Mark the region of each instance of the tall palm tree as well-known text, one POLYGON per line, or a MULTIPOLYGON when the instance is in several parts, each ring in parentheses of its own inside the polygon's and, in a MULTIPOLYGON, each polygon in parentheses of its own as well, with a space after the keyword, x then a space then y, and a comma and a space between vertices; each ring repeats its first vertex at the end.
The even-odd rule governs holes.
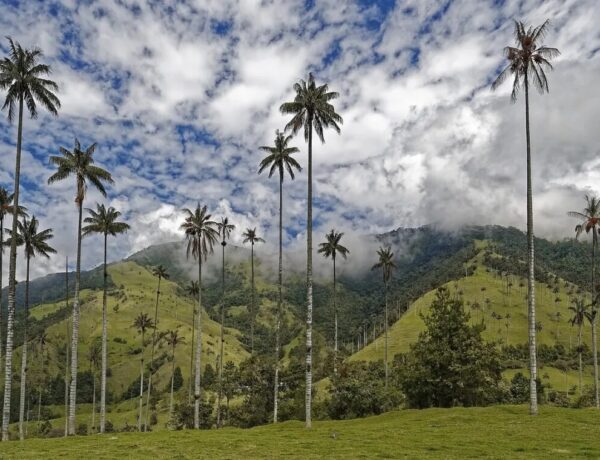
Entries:
POLYGON ((379 259, 377 263, 372 268, 372 270, 381 269, 383 278, 385 294, 384 331, 384 358, 385 380, 385 388, 387 391, 388 385, 388 309, 388 287, 393 271, 396 266, 393 260, 394 255, 390 247, 380 247, 377 252, 379 259))
POLYGON ((13 240, 17 246, 24 246, 26 265, 25 304, 25 314, 23 330, 24 337, 22 349, 21 377, 20 386, 19 427, 19 437, 22 441, 25 435, 24 428, 24 418, 26 389, 28 338, 29 295, 29 284, 30 264, 31 258, 39 255, 49 258, 51 253, 57 253, 47 242, 53 238, 52 229, 38 231, 39 222, 34 215, 30 220, 26 217, 17 222, 17 234, 8 229, 9 239, 8 244, 13 244, 13 240))
POLYGON ((586 205, 582 212, 573 211, 568 213, 569 216, 577 218, 582 222, 575 227, 576 239, 584 232, 592 234, 591 271, 592 299, 590 317, 591 321, 593 362, 594 370, 594 388, 595 404, 596 408, 600 408, 599 389, 599 378, 597 348, 597 315, 596 313, 598 308, 595 276, 596 268, 596 264, 595 260, 598 241, 598 232, 600 228, 600 201, 597 197, 585 195, 586 205))
POLYGON ((158 278, 158 281, 156 294, 155 313, 153 323, 153 329, 152 342, 150 366, 147 391, 146 410, 144 424, 144 431, 147 431, 150 405, 150 399, 152 387, 152 376, 154 372, 154 357, 157 340, 158 312, 161 279, 168 280, 170 276, 164 266, 160 265, 153 269, 152 274, 158 278))
POLYGON ((194 394, 194 429, 200 429, 200 422, 201 380, 202 324, 202 305, 201 301, 202 285, 202 261, 206 261, 208 254, 213 252, 213 247, 216 243, 218 239, 217 223, 211 220, 211 215, 208 213, 206 205, 202 207, 198 204, 195 210, 183 209, 186 215, 185 220, 181 227, 185 231, 185 236, 188 242, 186 254, 189 259, 190 253, 198 262, 198 284, 197 295, 198 301, 197 324, 196 326, 198 330, 195 357, 194 394))
POLYGON ((169 418, 171 418, 173 414, 173 406, 174 384, 175 358, 175 353, 177 345, 184 344, 186 339, 182 336, 180 336, 178 330, 171 330, 167 332, 166 341, 169 346, 171 346, 172 352, 172 367, 170 391, 169 418))
POLYGON ((273 421, 277 424, 278 418, 279 365, 280 355, 280 333, 282 309, 282 288, 283 284, 282 279, 283 270, 282 257, 282 224, 283 202, 282 189, 286 169, 292 181, 295 177, 294 170, 301 171, 301 167, 292 155, 299 152, 299 148, 288 146, 292 136, 286 136, 278 130, 275 131, 275 146, 262 146, 258 148, 268 154, 261 161, 258 174, 269 168, 269 179, 276 170, 279 174, 279 253, 278 276, 278 304, 276 326, 275 363, 274 388, 274 412, 273 421))
MULTIPOLYGON (((188 400, 191 405, 192 399, 193 365, 194 361, 194 348, 196 316, 196 307, 193 303, 192 308, 192 332, 190 348, 190 374, 189 383, 188 400)), ((186 288, 186 293, 194 300, 198 298, 199 290, 199 286, 198 281, 192 280, 186 288)))
POLYGON ((140 372, 140 386, 139 403, 138 426, 138 431, 141 431, 141 427, 143 411, 143 396, 144 374, 144 368, 145 334, 147 330, 154 327, 154 323, 147 313, 139 313, 135 319, 133 325, 141 335, 141 347, 140 372))
POLYGON ((255 320, 257 312, 255 301, 255 292, 254 269, 254 245, 257 243, 263 243, 266 241, 262 238, 257 236, 256 228, 251 229, 247 228, 245 232, 242 235, 243 239, 243 243, 251 243, 251 307, 250 311, 251 317, 251 354, 254 355, 254 334, 255 320))
POLYGON ((324 128, 332 128, 339 133, 340 129, 339 125, 343 123, 342 117, 336 113, 335 108, 330 102, 338 97, 338 93, 329 91, 327 83, 317 87, 312 73, 309 73, 308 82, 301 80, 294 85, 295 97, 293 101, 283 103, 280 107, 280 111, 284 114, 289 114, 293 116, 286 126, 286 131, 290 129, 294 136, 302 128, 304 132, 304 138, 308 145, 308 186, 307 209, 307 298, 306 341, 306 393, 305 398, 306 428, 311 428, 312 386, 312 312, 313 308, 312 245, 312 138, 314 130, 320 140, 324 144, 324 128))
POLYGON ((91 209, 87 209, 89 216, 84 219, 85 225, 82 230, 84 237, 95 233, 103 235, 104 240, 103 281, 102 327, 101 387, 100 416, 100 433, 104 433, 105 429, 106 409, 106 380, 107 358, 107 280, 108 276, 107 271, 107 239, 109 235, 114 236, 127 232, 130 227, 127 223, 117 221, 122 214, 112 207, 107 208, 102 204, 96 204, 96 210, 91 209))
MULTIPOLYGON (((8 110, 8 121, 13 122, 18 106, 18 125, 15 163, 12 232, 16 235, 19 207, 19 189, 24 107, 26 106, 31 118, 37 118, 38 113, 37 104, 40 104, 53 115, 57 115, 60 107, 60 102, 54 92, 58 90, 57 84, 46 77, 52 72, 50 66, 39 62, 43 55, 39 48, 25 49, 18 43, 9 38, 9 56, 0 60, 0 90, 6 91, 6 97, 1 110, 8 110)), ((10 399, 12 383, 12 363, 16 284, 16 238, 10 248, 9 261, 8 310, 6 331, 6 355, 5 359, 3 415, 2 422, 2 441, 9 440, 10 399)))
POLYGON ((573 327, 573 325, 578 325, 578 345, 577 350, 578 354, 579 386, 579 394, 582 395, 583 381, 582 339, 583 326, 588 312, 587 306, 582 298, 574 298, 572 306, 569 306, 569 310, 573 311, 573 315, 569 321, 573 327))
POLYGON ((72 316, 71 359, 71 377, 69 397, 68 431, 70 435, 75 435, 75 420, 77 383, 79 324, 81 253, 82 225, 83 203, 86 194, 88 182, 92 184, 102 195, 106 196, 105 186, 103 182, 113 184, 113 179, 109 172, 94 164, 94 155, 97 143, 90 145, 87 149, 83 149, 76 138, 73 152, 61 147, 60 152, 63 156, 51 156, 49 161, 57 167, 57 171, 48 179, 48 183, 52 184, 70 177, 74 176, 76 184, 76 194, 75 201, 78 211, 77 248, 77 255, 75 281, 75 289, 72 316))
POLYGON ((511 99, 514 103, 520 90, 524 86, 525 94, 526 139, 527 149, 526 161, 527 189, 527 227, 528 249, 528 319, 530 367, 530 415, 536 415, 538 410, 537 405, 537 376, 535 291, 535 275, 532 191, 531 164, 531 150, 529 116, 529 88, 530 80, 540 93, 549 92, 548 82, 545 71, 551 69, 550 59, 558 55, 559 51, 555 48, 550 48, 540 44, 548 30, 549 21, 545 21, 542 25, 536 27, 526 26, 523 22, 515 21, 515 35, 516 47, 508 46, 504 48, 504 53, 509 62, 492 84, 492 90, 498 88, 510 74, 514 77, 511 99))
POLYGON ((336 298, 336 255, 339 253, 345 260, 349 251, 349 250, 339 243, 344 233, 337 233, 333 228, 330 233, 326 234, 326 242, 320 243, 318 252, 326 258, 331 257, 333 262, 333 297, 334 319, 334 375, 338 374, 337 373, 338 334, 338 320, 336 298))
POLYGON ((40 380, 38 386, 38 411, 37 416, 38 428, 40 423, 41 417, 42 389, 42 385, 44 376, 45 366, 45 355, 46 347, 49 343, 48 336, 45 330, 41 330, 38 335, 35 343, 37 347, 40 358, 40 380))
MULTIPOLYGON (((4 239, 4 218, 9 214, 13 214, 13 208, 12 203, 14 198, 14 194, 10 193, 4 188, 0 186, 0 366, 2 362, 3 350, 1 334, 3 327, 3 311, 1 306, 2 304, 2 290, 1 281, 3 278, 3 263, 4 239)), ((20 207, 22 211, 21 215, 26 215, 24 207, 20 207)))
POLYGON ((90 371, 92 374, 92 384, 93 388, 92 399, 92 413, 91 432, 93 433, 95 429, 96 400, 96 371, 100 366, 101 362, 102 348, 102 344, 96 340, 94 340, 91 345, 88 351, 88 358, 90 365, 90 371))
POLYGON ((220 314, 221 318, 220 325, 220 343, 218 385, 217 412, 217 426, 218 428, 222 426, 221 408, 221 403, 223 391, 223 375, 224 341, 225 303, 225 248, 227 244, 227 239, 229 239, 232 231, 235 229, 235 225, 229 223, 228 217, 222 217, 221 220, 217 224, 218 232, 221 237, 222 253, 222 285, 221 310, 220 314))

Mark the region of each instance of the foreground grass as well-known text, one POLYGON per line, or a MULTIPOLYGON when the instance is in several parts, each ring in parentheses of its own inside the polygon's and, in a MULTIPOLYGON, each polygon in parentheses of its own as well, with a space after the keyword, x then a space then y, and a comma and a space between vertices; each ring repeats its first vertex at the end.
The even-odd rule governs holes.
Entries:
POLYGON ((388 413, 381 416, 355 420, 315 422, 312 430, 304 430, 302 422, 288 422, 245 430, 232 428, 223 430, 140 433, 122 433, 94 436, 1 443, 0 448, 0 459, 65 458, 81 458, 91 454, 95 458, 177 458, 181 459, 196 458, 250 459, 261 458, 445 458, 600 458, 600 439, 597 435, 600 424, 600 411, 542 407, 539 417, 529 417, 525 406, 497 406, 488 408, 410 410, 388 413))

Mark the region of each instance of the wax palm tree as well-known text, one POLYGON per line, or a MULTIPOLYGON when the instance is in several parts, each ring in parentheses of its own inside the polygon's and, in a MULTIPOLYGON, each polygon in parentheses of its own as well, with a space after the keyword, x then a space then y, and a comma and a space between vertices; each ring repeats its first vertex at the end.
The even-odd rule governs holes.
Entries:
POLYGON ((47 332, 45 330, 41 330, 36 338, 35 342, 40 358, 40 381, 38 387, 38 411, 37 415, 38 429, 40 424, 41 418, 42 392, 42 385, 44 376, 45 368, 45 354, 46 348, 49 343, 47 332))
POLYGON ((308 145, 308 187, 307 210, 307 308, 306 381, 305 409, 306 413, 306 428, 311 428, 312 386, 312 312, 313 308, 312 245, 312 142, 313 130, 324 144, 324 129, 332 127, 338 134, 340 130, 339 125, 343 123, 342 117, 336 113, 335 108, 330 102, 338 97, 338 93, 329 91, 328 84, 317 86, 311 72, 307 81, 301 80, 294 85, 295 97, 293 101, 284 103, 280 106, 280 111, 284 114, 289 114, 293 116, 286 126, 286 131, 290 129, 293 135, 297 134, 302 129, 304 133, 304 138, 308 145))
POLYGON ((161 265, 159 265, 153 269, 152 274, 158 278, 156 294, 155 313, 153 323, 152 345, 151 352, 150 368, 148 381, 145 418, 144 423, 144 431, 147 431, 150 406, 150 399, 152 387, 152 376, 154 372, 154 357, 157 340, 158 311, 160 292, 160 285, 162 279, 168 280, 170 276, 165 267, 161 265))
MULTIPOLYGON (((8 37, 9 47, 9 56, 0 60, 0 90, 6 91, 6 96, 1 110, 7 110, 9 123, 13 121, 18 113, 18 121, 15 166, 14 183, 12 232, 16 235, 19 207, 19 192, 23 121, 25 105, 31 118, 37 118, 38 112, 38 103, 52 114, 57 116, 60 102, 54 92, 59 89, 56 83, 46 78, 51 72, 50 66, 39 62, 43 55, 40 49, 36 48, 28 49, 23 48, 19 43, 8 37)), ((9 437, 8 429, 10 420, 10 409, 12 378, 12 363, 16 284, 16 239, 10 246, 9 263, 8 310, 6 330, 6 353, 4 379, 5 379, 3 408, 2 431, 2 441, 7 441, 9 437)))
POLYGON ((385 294, 385 310, 384 314, 385 318, 384 323, 384 358, 385 380, 385 385, 386 391, 388 386, 388 290, 389 282, 392 276, 393 271, 396 266, 393 260, 394 255, 390 247, 380 247, 377 252, 379 259, 377 263, 372 268, 372 270, 381 269, 383 278, 385 294))
MULTIPOLYGON (((595 281, 596 265, 595 259, 598 242, 598 232, 600 228, 600 201, 597 197, 585 195, 586 205, 582 212, 571 211, 567 214, 578 219, 582 222, 575 226, 576 239, 584 232, 592 234, 591 259, 591 281, 592 291, 591 318, 596 318, 597 307, 596 279, 595 281)), ((599 378, 597 348, 597 326, 596 321, 591 321, 592 339, 592 346, 594 373, 594 386, 595 404, 596 408, 600 408, 599 389, 599 378)))
POLYGON ((255 300, 255 292, 254 269, 254 245, 257 243, 263 243, 266 241, 262 238, 257 236, 256 228, 251 229, 247 228, 245 232, 242 235, 244 244, 249 243, 251 244, 251 307, 250 311, 251 317, 251 354, 254 354, 254 335, 255 319, 257 312, 255 300))
POLYGON ((174 384, 175 360, 175 353, 177 345, 185 344, 185 338, 182 336, 180 336, 178 330, 171 330, 167 332, 166 339, 167 344, 171 347, 172 351, 172 367, 170 393, 169 415, 170 419, 173 415, 173 406, 174 384))
POLYGON ((127 232, 130 227, 127 223, 117 221, 122 214, 112 207, 107 208, 102 204, 96 204, 96 210, 91 209, 87 209, 89 216, 84 219, 85 225, 82 230, 84 237, 95 233, 103 235, 104 240, 103 281, 102 327, 101 387, 100 418, 100 433, 104 433, 105 429, 106 409, 106 381, 107 359, 107 280, 108 276, 107 271, 107 240, 109 235, 114 236, 127 232))
POLYGON ((338 342, 338 320, 336 298, 336 255, 339 253, 345 260, 349 251, 347 248, 340 244, 340 241, 344 233, 339 233, 332 229, 330 233, 326 234, 326 242, 320 243, 318 252, 326 258, 332 257, 333 265, 333 298, 334 320, 334 375, 337 375, 337 364, 338 342))
POLYGON ((90 366, 90 371, 92 374, 93 391, 92 398, 92 413, 91 432, 93 433, 95 429, 96 400, 96 372, 101 365, 102 353, 102 345, 101 340, 94 340, 91 345, 88 351, 88 358, 90 366))
MULTIPOLYGON (((10 193, 4 188, 0 186, 0 367, 2 363, 3 351, 3 346, 1 334, 3 329, 3 309, 1 308, 2 302, 2 290, 1 281, 3 278, 3 253, 5 244, 4 241, 4 218, 9 214, 13 214, 13 204, 14 194, 10 193)), ((26 209, 19 205, 18 214, 22 216, 27 216, 26 209)))
POLYGON ((60 152, 63 156, 51 156, 49 161, 57 167, 57 171, 48 179, 48 183, 52 184, 74 176, 76 184, 76 193, 75 202, 78 208, 77 253, 75 280, 75 288, 72 317, 73 330, 71 340, 71 377, 69 397, 68 431, 70 435, 75 435, 75 418, 77 383, 79 326, 81 254, 82 224, 83 204, 87 190, 88 183, 92 184, 102 195, 106 197, 105 183, 113 184, 113 180, 111 174, 95 164, 93 156, 96 149, 95 143, 84 149, 76 138, 73 152, 61 147, 60 152))
POLYGON ((582 298, 575 298, 573 301, 573 305, 568 308, 573 312, 573 316, 569 320, 572 326, 577 325, 578 327, 578 344, 577 351, 578 355, 579 385, 579 394, 582 395, 583 381, 583 366, 582 353, 583 349, 582 338, 583 328, 586 317, 588 313, 588 304, 587 306, 582 298))
POLYGON ((235 229, 234 225, 229 223, 228 217, 222 217, 220 221, 217 224, 218 231, 221 238, 222 252, 222 292, 220 314, 221 318, 220 325, 220 343, 218 384, 217 413, 217 427, 222 427, 221 408, 221 404, 223 389, 223 369, 224 347, 224 333, 225 311, 225 248, 227 244, 227 240, 230 238, 231 232, 235 229))
POLYGON ((27 360, 28 342, 29 291, 29 285, 30 263, 31 259, 37 255, 49 258, 51 253, 57 253, 47 242, 53 238, 52 230, 48 229, 40 231, 38 229, 39 222, 34 215, 30 220, 26 217, 17 222, 17 233, 7 230, 9 237, 8 244, 13 244, 14 241, 17 246, 24 246, 24 250, 26 261, 25 305, 25 313, 23 331, 24 336, 22 350, 22 354, 20 390, 19 425, 19 438, 23 440, 25 435, 24 428, 24 417, 26 393, 27 360))
POLYGON ((206 205, 202 207, 198 204, 194 211, 184 208, 185 220, 181 227, 184 232, 188 243, 186 252, 187 258, 191 255, 198 261, 198 284, 197 295, 198 301, 197 324, 196 326, 198 330, 195 357, 194 394, 194 428, 199 430, 200 426, 201 377, 202 328, 202 304, 201 300, 202 288, 202 262, 207 260, 208 254, 213 252, 213 247, 216 243, 219 235, 216 227, 217 223, 211 220, 211 215, 208 213, 206 205))
POLYGON ((526 163, 527 189, 527 227, 528 249, 528 319, 530 367, 530 415, 537 415, 537 378, 535 293, 535 275, 532 190, 531 167, 531 151, 529 117, 529 88, 530 80, 537 89, 542 93, 549 91, 546 70, 551 70, 552 66, 549 61, 559 54, 558 50, 540 44, 547 32, 549 25, 549 21, 545 21, 542 25, 535 27, 527 27, 523 22, 515 21, 515 35, 516 47, 505 47, 504 52, 509 62, 492 84, 492 90, 498 88, 510 74, 514 77, 511 98, 514 103, 522 86, 525 90, 526 141, 527 147, 526 163))
MULTIPOLYGON (((193 378, 194 348, 196 317, 196 306, 192 303, 192 324, 191 328, 192 332, 190 348, 190 376, 189 383, 188 400, 191 405, 192 399, 192 386, 193 378)), ((199 286, 198 282, 192 280, 186 288, 186 292, 192 299, 197 300, 199 293, 199 286)))
POLYGON ((278 130, 275 131, 275 146, 262 146, 258 148, 268 154, 261 162, 258 173, 260 174, 269 167, 269 179, 277 170, 279 177, 279 253, 278 276, 278 303, 276 325, 275 364, 274 387, 274 414, 273 421, 277 424, 278 418, 279 365, 280 355, 280 333, 282 309, 282 290, 283 284, 282 279, 283 273, 282 252, 282 226, 283 204, 283 195, 282 191, 284 178, 286 169, 292 181, 295 177, 294 171, 301 171, 301 168, 297 161, 292 157, 293 154, 299 152, 299 148, 288 146, 292 136, 286 136, 278 130))
POLYGON ((141 335, 141 343, 140 376, 139 410, 138 421, 138 431, 141 431, 141 427, 143 410, 143 399, 144 377, 144 368, 145 334, 147 330, 154 327, 154 323, 147 313, 139 313, 135 319, 133 325, 141 335))

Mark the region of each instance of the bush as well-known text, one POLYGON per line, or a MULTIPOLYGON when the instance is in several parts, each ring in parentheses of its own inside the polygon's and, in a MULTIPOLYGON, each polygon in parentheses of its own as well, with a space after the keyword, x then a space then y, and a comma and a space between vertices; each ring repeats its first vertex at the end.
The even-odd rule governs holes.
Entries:
POLYGON ((84 436, 88 434, 88 429, 87 424, 83 423, 81 423, 77 426, 76 431, 76 433, 77 435, 84 436))
POLYGON ((114 427, 113 423, 109 420, 106 420, 105 423, 105 431, 106 433, 110 433, 114 432, 114 427))

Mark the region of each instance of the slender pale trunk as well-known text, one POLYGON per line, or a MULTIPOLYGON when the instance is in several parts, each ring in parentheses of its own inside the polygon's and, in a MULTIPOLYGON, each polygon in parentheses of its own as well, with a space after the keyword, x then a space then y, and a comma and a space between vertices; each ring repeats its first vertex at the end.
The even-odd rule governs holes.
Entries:
POLYGON ((251 247, 251 306, 251 355, 254 355, 254 338, 255 316, 256 309, 255 302, 255 295, 254 272, 254 242, 252 242, 251 247))
POLYGON ((80 313, 79 302, 80 278, 81 256, 81 238, 82 216, 82 198, 78 199, 78 223, 77 246, 77 252, 75 288, 75 293, 73 305, 73 323, 71 345, 71 381, 69 395, 69 408, 68 435, 75 435, 76 411, 76 398, 77 382, 78 360, 78 349, 79 317, 80 313))
POLYGON ((308 144, 308 185, 307 220, 307 307, 306 330, 306 378, 305 401, 305 427, 310 430, 312 423, 312 326, 313 304, 313 287, 312 264, 312 126, 313 118, 311 113, 308 118, 307 122, 309 127, 308 144))
POLYGON ((389 376, 388 369, 388 283, 386 280, 385 285, 385 310, 384 314, 385 318, 384 331, 385 335, 384 346, 384 360, 385 382, 385 389, 387 392, 388 386, 388 374, 389 376))
POLYGON ((578 360, 579 382, 579 395, 582 396, 583 382, 583 369, 582 352, 581 348, 582 344, 582 335, 583 323, 585 318, 581 318, 581 321, 579 322, 578 339, 578 360))
POLYGON ((219 368, 219 378, 217 405, 217 428, 222 427, 221 406, 223 387, 223 375, 224 343, 224 322, 225 318, 224 311, 225 283, 225 249, 226 243, 224 238, 221 244, 222 244, 222 286, 221 309, 220 339, 219 368))
POLYGON ((3 217, 0 218, 0 369, 2 365, 3 353, 3 344, 2 340, 3 320, 2 294, 3 267, 3 255, 4 241, 3 237, 4 233, 4 227, 3 217))
POLYGON ((526 71, 525 74, 526 125, 527 163, 526 167, 527 179, 527 228, 528 250, 528 325, 529 347, 530 387, 530 415, 537 415, 538 411, 537 390, 537 366, 536 343, 536 322, 535 299, 535 259, 534 244, 533 221, 532 186, 532 182, 531 169, 532 169, 529 115, 529 95, 528 76, 526 71))
MULTIPOLYGON (((41 417, 41 412, 42 390, 42 383, 40 380, 40 383, 38 387, 38 411, 37 415, 38 429, 39 430, 40 421, 41 417)), ((44 361, 44 349, 42 345, 41 347, 41 366, 40 364, 42 380, 43 379, 44 373, 45 362, 44 361)))
MULTIPOLYGON (((203 254, 199 250, 198 257, 198 311, 196 317, 198 331, 195 356, 194 406, 194 429, 200 429, 200 414, 201 392, 201 364, 202 342, 202 305, 201 301, 202 283, 202 258, 203 254)), ((198 238, 201 239, 201 233, 198 238)))
POLYGON ((107 275, 107 234, 105 231, 104 236, 104 253, 103 276, 103 296, 102 319, 102 347, 101 370, 101 385, 100 418, 100 434, 105 432, 106 407, 107 361, 107 275))
POLYGON ((592 332, 592 346, 593 358, 594 380, 594 386, 595 408, 600 408, 598 381, 599 377, 598 372, 597 345, 597 313, 595 275, 595 253, 597 242, 597 234, 596 227, 593 227, 592 259, 592 320, 591 324, 592 332))
MULTIPOLYGON (((4 391, 2 429, 2 441, 9 441, 10 404, 11 402, 12 378, 12 363, 14 324, 16 293, 16 252, 17 254, 16 238, 12 238, 11 242, 9 260, 9 274, 8 307, 5 356, 4 391)), ((19 202, 19 188, 22 136, 23 120, 23 93, 19 98, 19 115, 17 145, 15 168, 12 229, 12 235, 17 235, 17 225, 19 202)))
POLYGON ((147 392, 146 409, 144 424, 144 431, 147 431, 150 406, 150 400, 152 385, 153 365, 154 361, 154 357, 156 342, 156 337, 158 316, 158 312, 160 289, 161 278, 159 275, 158 280, 157 293, 156 297, 155 312, 153 334, 152 339, 151 358, 147 392))
POLYGON ((333 296, 334 318, 334 375, 337 375, 337 368, 338 346, 338 321, 336 295, 336 262, 335 251, 332 256, 333 262, 333 296))
POLYGON ((141 363, 140 368, 140 383, 139 404, 138 427, 138 431, 141 431, 141 426, 143 414, 143 394, 144 372, 144 364, 145 334, 145 330, 142 330, 142 353, 140 363, 141 363))
MULTIPOLYGON (((24 425, 24 414, 25 408, 26 388, 27 366, 28 338, 28 327, 29 305, 29 276, 30 258, 28 254, 26 257, 26 273, 25 296, 25 308, 24 331, 24 338, 22 350, 21 375, 20 390, 19 424, 19 436, 20 440, 23 440, 25 436, 24 425)), ((13 239, 15 236, 13 233, 13 239)))
MULTIPOLYGON (((69 367, 70 357, 69 352, 70 330, 69 318, 67 315, 66 326, 66 336, 65 347, 66 351, 65 372, 65 395, 64 399, 65 411, 65 419, 64 436, 67 437, 68 435, 68 413, 69 391, 69 367)), ((65 291, 66 311, 68 312, 69 308, 68 293, 68 257, 66 257, 65 276, 65 291)))
POLYGON ((193 387, 194 371, 194 352, 196 320, 196 306, 192 303, 192 315, 191 334, 190 357, 190 375, 189 379, 188 400, 188 404, 192 405, 192 396, 193 392, 192 387, 193 387))
POLYGON ((95 432, 94 431, 95 425, 96 404, 96 385, 95 372, 92 373, 93 383, 93 391, 92 412, 92 416, 91 433, 95 432))
POLYGON ((278 404, 279 382, 279 370, 280 348, 280 332, 282 308, 282 227, 282 206, 283 202, 282 197, 283 170, 280 171, 279 196, 279 251, 278 274, 278 301, 276 323, 275 357, 274 395, 274 413, 273 420, 276 424, 278 420, 278 404))
POLYGON ((174 385, 174 381, 175 359, 175 346, 173 346, 172 355, 172 372, 170 388, 170 394, 169 415, 169 419, 170 421, 173 415, 173 405, 174 385))

